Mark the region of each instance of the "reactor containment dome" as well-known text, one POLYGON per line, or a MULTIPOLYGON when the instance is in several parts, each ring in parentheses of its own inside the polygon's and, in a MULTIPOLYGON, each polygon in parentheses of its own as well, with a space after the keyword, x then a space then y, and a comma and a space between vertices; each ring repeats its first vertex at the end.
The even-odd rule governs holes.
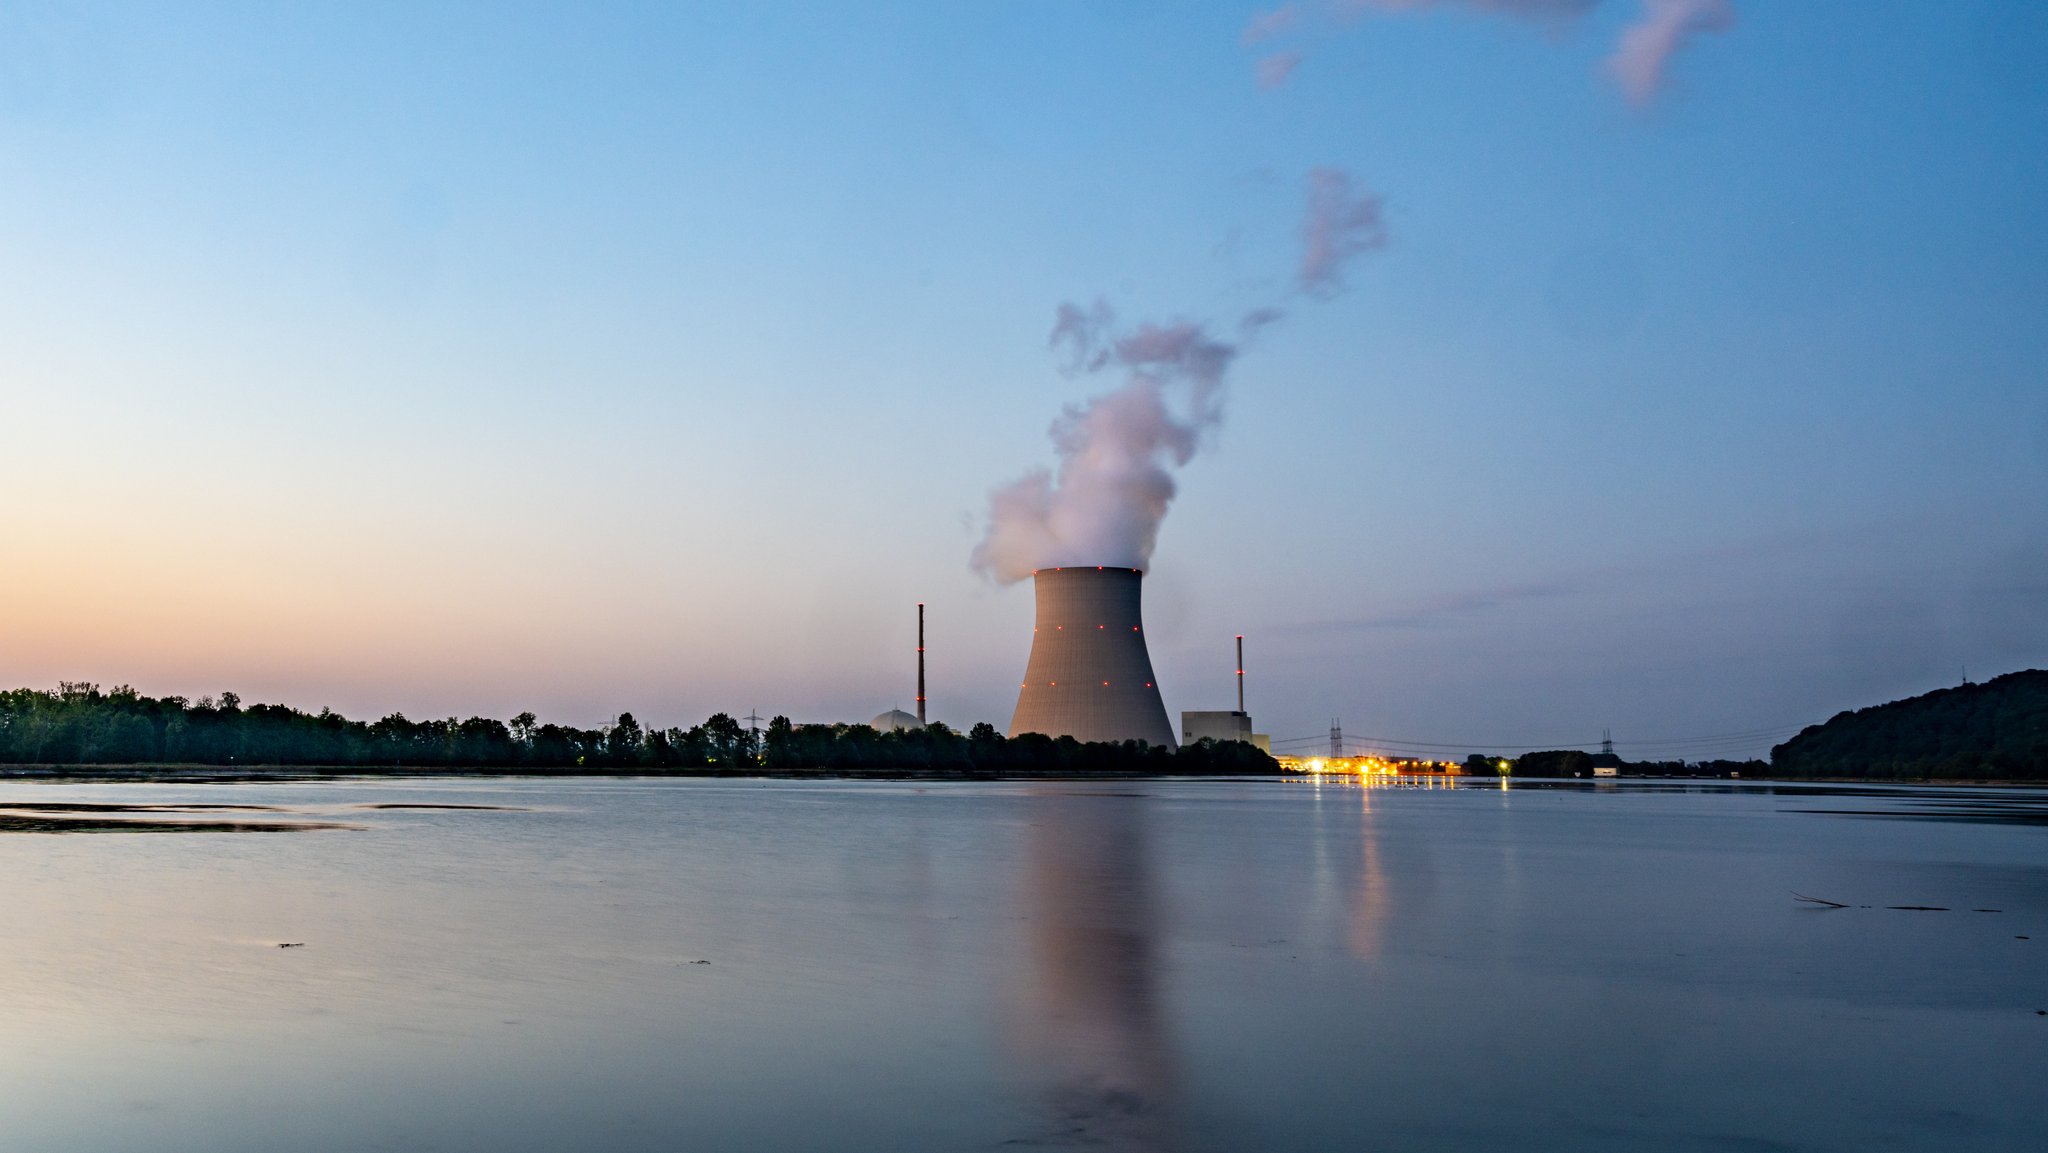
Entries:
POLYGON ((926 726, 914 715, 899 709, 893 709, 876 716, 870 723, 871 727, 880 732, 893 732, 912 731, 921 729, 926 726))
POLYGON ((1061 567, 1035 570, 1036 624, 1027 669, 1009 731, 1011 737, 1030 732, 1071 737, 1084 742, 1118 742, 1136 739, 1171 749, 1176 745, 1147 651, 1140 613, 1142 570, 1122 567, 1061 567))

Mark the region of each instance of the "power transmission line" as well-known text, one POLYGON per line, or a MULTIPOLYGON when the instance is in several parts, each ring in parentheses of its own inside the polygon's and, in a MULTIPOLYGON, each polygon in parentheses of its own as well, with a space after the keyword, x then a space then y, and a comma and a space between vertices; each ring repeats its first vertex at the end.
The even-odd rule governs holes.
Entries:
MULTIPOLYGON (((1695 749, 1706 752, 1774 744, 1808 727, 1802 724, 1696 736, 1625 739, 1620 744, 1632 750, 1667 749, 1695 749)), ((1530 751, 1547 748, 1569 748, 1599 744, 1598 739, 1579 742, 1544 740, 1503 743, 1431 741, 1375 736, 1351 736, 1344 744, 1422 753, 1450 751, 1489 752, 1494 751, 1530 751)), ((1318 735, 1275 739, 1271 743, 1276 748, 1308 745, 1328 741, 1329 737, 1318 735)))

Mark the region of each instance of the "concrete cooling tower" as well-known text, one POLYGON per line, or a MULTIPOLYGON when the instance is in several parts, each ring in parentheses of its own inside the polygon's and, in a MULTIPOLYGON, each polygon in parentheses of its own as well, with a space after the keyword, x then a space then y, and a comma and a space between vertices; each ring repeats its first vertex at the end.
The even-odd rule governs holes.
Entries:
POLYGON ((1037 621, 1027 669, 1009 732, 1012 737, 1029 731, 1054 736, 1069 735, 1083 742, 1139 740, 1171 748, 1176 745, 1149 658, 1140 617, 1141 570, 1128 568, 1062 567, 1034 571, 1037 621))

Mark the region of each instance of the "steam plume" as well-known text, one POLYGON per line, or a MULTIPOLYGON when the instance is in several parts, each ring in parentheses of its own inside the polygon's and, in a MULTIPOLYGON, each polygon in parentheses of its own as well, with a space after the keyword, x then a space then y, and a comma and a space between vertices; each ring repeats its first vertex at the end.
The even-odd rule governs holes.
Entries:
MULTIPOLYGON (((1002 584, 1020 580, 1039 568, 1074 564, 1148 568, 1162 521, 1178 489, 1172 471, 1187 464, 1222 420, 1225 378, 1244 345, 1285 315, 1278 307, 1257 307, 1236 320, 1237 344, 1213 335, 1205 324, 1182 320, 1121 330, 1111 305, 1100 301, 1059 304, 1048 342, 1067 376, 1120 370, 1123 385, 1063 411, 1049 431, 1059 461, 1054 469, 1037 469, 991 493, 988 529, 972 555, 972 567, 1002 584)), ((1354 191, 1347 173, 1329 168, 1312 171, 1299 284, 1312 295, 1328 297, 1341 290, 1343 265, 1358 254, 1386 243, 1378 198, 1354 191)))
POLYGON ((1341 290, 1343 267, 1356 255, 1385 245, 1386 236, 1379 199, 1371 194, 1354 194, 1348 174, 1336 168, 1317 168, 1311 171, 1308 210, 1302 226, 1303 251, 1297 280, 1303 290, 1325 299, 1341 290))
POLYGON ((1667 67, 1672 56, 1697 34, 1726 30, 1734 24, 1735 13, 1729 0, 1644 0, 1642 13, 1638 20, 1623 32, 1615 50, 1606 64, 1627 97, 1639 106, 1648 104, 1663 86, 1667 67))
POLYGON ((1049 341, 1070 373, 1119 368, 1128 375, 1122 387, 1065 410, 1049 431, 1060 459, 1056 472, 1039 468, 991 494, 989 527, 972 560, 973 567, 1003 584, 1021 580, 1038 567, 1084 564, 1147 568, 1165 512, 1178 489, 1170 470, 1186 464, 1196 453, 1206 433, 1220 423, 1223 379, 1238 350, 1195 323, 1145 324, 1126 334, 1115 336, 1113 310, 1100 301, 1089 307, 1061 304, 1049 341))

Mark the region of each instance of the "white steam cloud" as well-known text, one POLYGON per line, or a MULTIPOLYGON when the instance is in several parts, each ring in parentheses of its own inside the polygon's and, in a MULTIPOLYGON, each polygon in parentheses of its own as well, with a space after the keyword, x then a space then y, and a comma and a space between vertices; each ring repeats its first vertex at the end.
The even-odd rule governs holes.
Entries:
POLYGON ((1021 580, 1037 568, 1081 564, 1148 568, 1160 525, 1178 488, 1171 472, 1192 459, 1206 434, 1221 422, 1223 379, 1238 350, 1195 323, 1145 324, 1122 336, 1112 332, 1116 320, 1108 305, 1100 301, 1088 308, 1061 304, 1049 343, 1062 354, 1069 373, 1122 369, 1128 378, 1120 388, 1064 410, 1050 434, 1060 460, 1056 472, 1040 468, 991 494, 988 532, 973 554, 973 567, 1003 584, 1021 580))
MULTIPOLYGON (((1112 307, 1100 300, 1091 305, 1060 304, 1048 342, 1069 376, 1116 370, 1125 376, 1121 387, 1065 409, 1049 430, 1059 462, 1054 469, 1037 469, 991 493, 987 531, 972 555, 972 567, 1000 583, 1018 582, 1040 568, 1080 564, 1148 569, 1161 524, 1178 489, 1173 471, 1187 464, 1222 421, 1225 379, 1242 346, 1213 335, 1203 323, 1181 320, 1120 330, 1112 307)), ((1349 176, 1337 169, 1318 169, 1311 173, 1299 287, 1323 299, 1341 290, 1343 266, 1354 256, 1386 243, 1376 196, 1354 193, 1349 176)), ((1261 307, 1239 318, 1238 338, 1246 342, 1285 315, 1278 307, 1261 307)))

